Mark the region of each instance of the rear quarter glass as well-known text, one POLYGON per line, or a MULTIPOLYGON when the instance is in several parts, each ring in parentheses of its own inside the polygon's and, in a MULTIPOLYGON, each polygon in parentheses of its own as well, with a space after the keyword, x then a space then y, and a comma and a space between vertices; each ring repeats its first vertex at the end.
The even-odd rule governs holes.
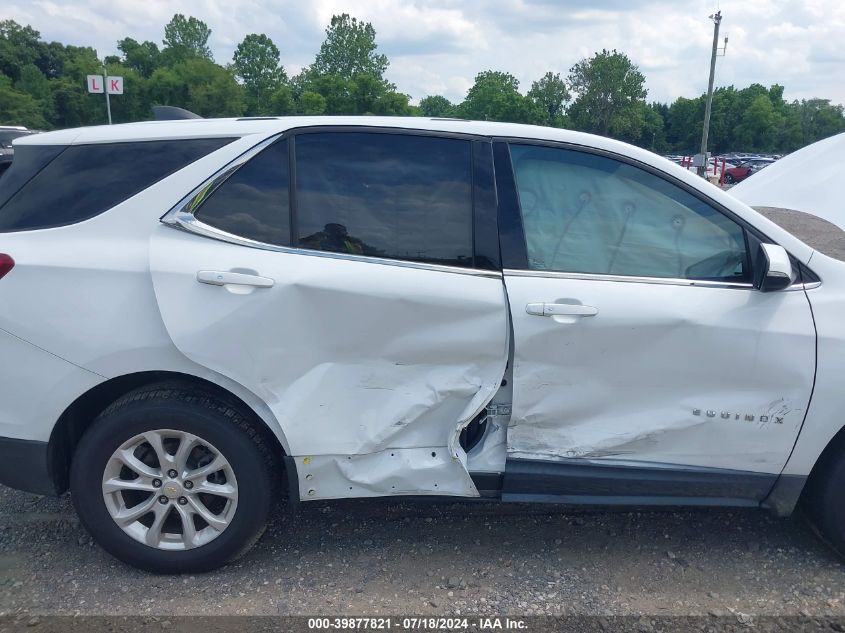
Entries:
POLYGON ((189 164, 231 142, 235 138, 202 138, 81 145, 72 145, 67 147, 41 146, 35 151, 28 151, 38 146, 21 146, 17 151, 11 167, 0 180, 0 232, 10 232, 66 226, 97 216, 189 164))

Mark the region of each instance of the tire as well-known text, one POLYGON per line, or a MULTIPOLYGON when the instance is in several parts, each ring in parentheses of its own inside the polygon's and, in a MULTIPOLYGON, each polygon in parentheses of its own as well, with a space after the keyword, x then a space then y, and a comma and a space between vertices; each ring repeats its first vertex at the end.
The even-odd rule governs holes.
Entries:
POLYGON ((822 457, 818 473, 814 472, 808 485, 809 489, 802 500, 803 508, 822 539, 841 556, 845 558, 845 506, 842 502, 842 492, 845 488, 845 454, 840 450, 822 457))
POLYGON ((735 180, 734 176, 731 174, 726 174, 724 179, 725 183, 730 184, 734 184, 735 180))
POLYGON ((85 432, 72 458, 70 484, 73 503, 84 526, 107 552, 131 566, 157 573, 192 573, 212 570, 239 557, 254 545, 264 532, 271 506, 275 470, 272 449, 242 413, 215 395, 167 384, 141 388, 121 398, 107 408, 85 432), (134 520, 134 515, 148 508, 148 512, 134 520), (163 460, 171 460, 166 464, 175 468, 162 468, 163 460), (181 457, 180 446, 188 453, 181 457), (144 490, 128 490, 136 485, 144 490))

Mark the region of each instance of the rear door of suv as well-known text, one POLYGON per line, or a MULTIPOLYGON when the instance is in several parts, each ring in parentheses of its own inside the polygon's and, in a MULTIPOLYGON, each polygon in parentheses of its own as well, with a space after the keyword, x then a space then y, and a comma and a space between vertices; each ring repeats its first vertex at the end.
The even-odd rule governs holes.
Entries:
POLYGON ((497 390, 507 363, 508 317, 499 263, 491 145, 471 137, 380 129, 305 129, 271 139, 199 188, 164 220, 188 230, 176 231, 163 223, 152 239, 151 268, 156 294, 167 329, 179 350, 191 359, 246 386, 267 403, 278 419, 292 454, 317 463, 322 456, 343 469, 345 456, 380 454, 396 460, 395 476, 385 477, 374 470, 345 473, 352 484, 342 490, 308 486, 311 498, 400 493, 475 494, 457 445, 457 434, 497 390))

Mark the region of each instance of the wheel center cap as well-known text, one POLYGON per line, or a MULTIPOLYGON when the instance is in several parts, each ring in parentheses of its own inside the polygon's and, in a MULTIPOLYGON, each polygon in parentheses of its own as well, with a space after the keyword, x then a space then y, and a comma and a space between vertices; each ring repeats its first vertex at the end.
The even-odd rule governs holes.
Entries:
POLYGON ((183 495, 183 491, 182 486, 178 483, 174 481, 169 481, 164 485, 162 490, 164 495, 170 499, 176 499, 183 495))

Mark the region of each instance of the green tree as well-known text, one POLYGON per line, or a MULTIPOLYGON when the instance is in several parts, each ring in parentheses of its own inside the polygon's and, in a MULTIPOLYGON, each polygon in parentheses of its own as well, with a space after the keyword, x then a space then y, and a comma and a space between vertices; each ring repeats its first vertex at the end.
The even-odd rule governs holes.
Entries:
POLYGON ((326 37, 309 71, 319 75, 337 75, 348 79, 358 74, 367 74, 381 79, 388 66, 388 61, 385 55, 377 53, 377 45, 375 41, 376 32, 371 23, 360 21, 346 13, 339 15, 333 15, 330 24, 326 30, 326 37))
POLYGON ((519 82, 513 75, 503 72, 490 70, 481 72, 476 76, 474 84, 469 90, 465 99, 458 108, 459 113, 464 117, 470 119, 530 123, 538 123, 542 118, 543 114, 534 102, 520 94, 518 90, 519 82))
MULTIPOLYGON (((109 99, 114 123, 122 123, 149 119, 152 113, 150 109, 152 105, 149 94, 149 82, 138 70, 117 64, 107 64, 107 71, 109 75, 118 75, 124 77, 124 94, 109 99)), ((98 101, 102 99, 102 95, 97 95, 98 101)))
POLYGON ((33 64, 27 64, 21 68, 20 74, 20 78, 15 84, 15 89, 25 92, 34 98, 43 101, 49 99, 50 93, 50 88, 49 81, 39 69, 33 64))
POLYGON ((704 104, 701 98, 691 99, 680 97, 669 107, 665 122, 665 127, 667 139, 674 150, 687 154, 694 154, 700 146, 701 132, 703 122, 704 104))
POLYGON ((306 82, 303 93, 315 93, 322 96, 322 113, 329 115, 347 115, 358 114, 353 96, 354 83, 352 78, 347 78, 335 73, 323 75, 314 75, 306 82))
POLYGON ((789 107, 800 128, 801 133, 800 144, 808 144, 845 131, 845 119, 842 105, 832 105, 829 99, 812 98, 808 100, 794 101, 789 107))
POLYGON ((23 125, 35 129, 46 129, 50 126, 42 113, 41 104, 28 93, 16 90, 12 86, 11 78, 4 74, 0 74, 0 124, 9 125, 23 125))
POLYGON ((151 41, 145 41, 140 43, 131 38, 127 37, 118 42, 117 47, 123 54, 122 64, 128 68, 135 70, 143 76, 149 78, 156 69, 160 66, 161 60, 161 53, 157 45, 151 41))
POLYGON ((669 148, 668 144, 665 137, 665 125, 660 104, 641 104, 641 108, 642 112, 641 116, 643 123, 638 135, 636 138, 631 138, 630 142, 642 147, 658 153, 665 153, 669 148))
POLYGON ((66 52, 68 48, 58 42, 42 42, 38 57, 34 63, 48 79, 54 79, 63 75, 66 52))
POLYGON ((290 82, 293 96, 299 112, 334 114, 409 114, 414 110, 408 104, 409 96, 396 92, 395 86, 383 77, 388 64, 387 57, 376 52, 375 31, 371 25, 344 14, 333 16, 330 24, 326 30, 326 37, 313 64, 290 82), (313 94, 320 94, 322 101, 314 99, 313 94))
POLYGON ((741 119, 735 129, 735 136, 738 143, 744 148, 751 151, 770 151, 775 149, 774 142, 777 137, 779 119, 774 107, 768 95, 761 94, 755 97, 743 114, 741 119))
POLYGON ((320 115, 324 113, 326 108, 326 100, 321 94, 309 91, 305 91, 300 96, 298 104, 298 113, 305 115, 320 115))
POLYGON ((202 58, 191 58, 169 67, 158 68, 149 80, 149 92, 154 103, 164 105, 173 105, 185 108, 204 117, 225 116, 242 116, 246 107, 243 88, 235 79, 231 72, 210 60, 202 58))
POLYGON ((295 104, 291 88, 287 85, 280 85, 270 96, 270 114, 275 115, 295 114, 295 104))
POLYGON ((557 73, 548 72, 539 80, 535 81, 527 94, 528 98, 534 102, 543 113, 542 124, 559 127, 563 125, 564 119, 564 110, 571 97, 565 82, 557 73))
POLYGON ((442 96, 438 95, 427 96, 420 100, 419 108, 424 117, 453 117, 456 113, 456 108, 449 100, 442 96))
POLYGON ((410 105, 410 96, 406 94, 392 90, 383 94, 374 104, 373 114, 384 116, 414 116, 418 115, 417 109, 410 105))
POLYGON ((254 115, 269 114, 270 97, 287 79, 286 73, 280 63, 280 51, 268 36, 261 34, 248 34, 236 48, 233 58, 233 66, 236 75, 242 79, 247 92, 248 113, 254 115))
POLYGON ((641 107, 647 94, 645 87, 645 78, 638 68, 625 54, 614 51, 602 50, 589 59, 582 59, 571 68, 568 79, 569 87, 576 97, 569 110, 569 117, 577 128, 607 136, 629 135, 635 137, 639 135, 639 129, 643 124, 641 107))
POLYGON ((14 82, 20 79, 21 69, 26 65, 36 63, 43 51, 43 44, 40 40, 40 33, 29 26, 22 26, 13 20, 1 20, 0 25, 0 71, 14 82))
POLYGON ((169 64, 181 61, 193 57, 212 59, 212 54, 208 45, 211 29, 202 21, 192 16, 187 17, 179 13, 174 15, 170 22, 165 26, 163 43, 166 48, 163 52, 169 64))
POLYGON ((94 48, 85 47, 65 46, 61 52, 62 58, 62 70, 60 76, 50 81, 52 108, 52 123, 54 127, 74 127, 82 125, 101 124, 107 122, 105 101, 102 95, 88 94, 86 86, 86 74, 102 74, 103 68, 94 48))

